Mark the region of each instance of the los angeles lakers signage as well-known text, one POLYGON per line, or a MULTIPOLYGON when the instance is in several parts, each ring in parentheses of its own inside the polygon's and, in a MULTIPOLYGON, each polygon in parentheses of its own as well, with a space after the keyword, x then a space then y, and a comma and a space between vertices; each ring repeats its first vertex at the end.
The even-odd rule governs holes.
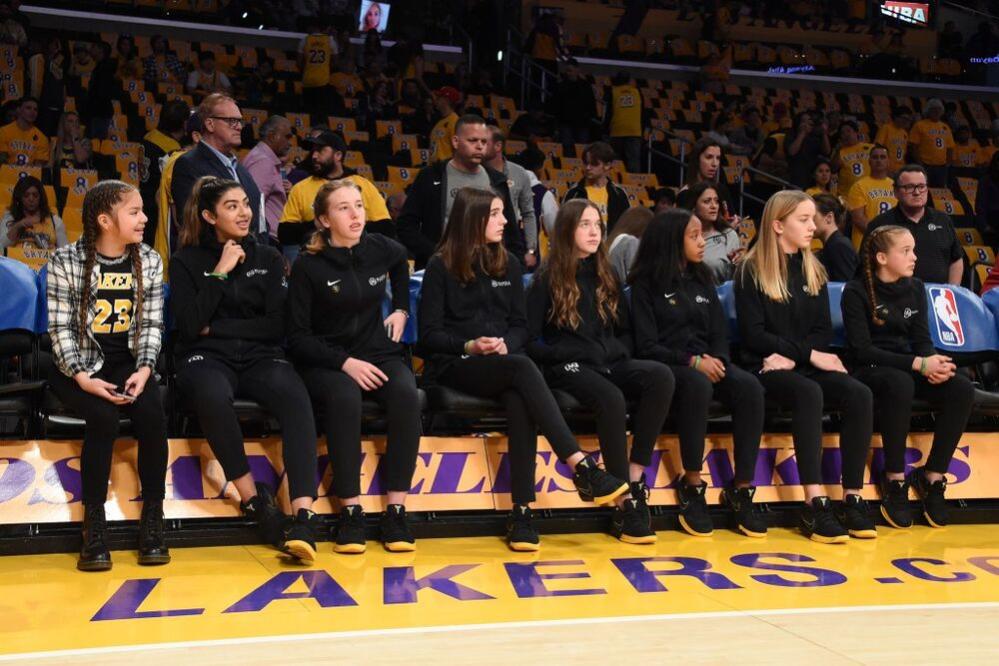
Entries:
MULTIPOLYGON (((510 507, 510 479, 505 438, 424 438, 422 442, 408 505, 411 511, 505 510, 510 507)), ((28 441, 5 444, 0 454, 0 524, 62 522, 82 519, 79 441, 28 441)), ((170 444, 165 510, 168 517, 189 518, 238 516, 238 505, 233 487, 225 482, 220 466, 204 440, 173 439, 170 444)), ((948 498, 985 498, 998 496, 994 480, 999 472, 999 452, 994 433, 977 433, 964 435, 949 469, 948 498)), ((790 436, 765 436, 756 467, 757 501, 789 501, 803 498, 790 436)), ((117 445, 107 512, 110 520, 137 519, 140 511, 135 442, 123 441, 117 445)), ((537 508, 566 508, 591 506, 580 501, 572 484, 572 471, 558 460, 542 438, 537 459, 537 508)), ((676 437, 662 436, 646 473, 653 504, 676 504, 674 482, 682 470, 676 437)), ((253 477, 280 489, 279 495, 287 510, 287 490, 278 438, 246 443, 253 477)), ((709 485, 708 500, 717 503, 719 490, 733 478, 732 438, 727 435, 709 439, 702 470, 709 485)), ((362 503, 367 511, 382 511, 385 499, 378 469, 385 447, 384 438, 362 442, 362 503)), ((330 489, 331 470, 323 441, 319 442, 316 475, 317 512, 337 511, 330 489)), ((841 464, 835 434, 824 439, 823 480, 830 495, 838 498, 841 464)), ((864 494, 872 499, 877 497, 876 481, 883 466, 883 454, 876 439, 870 458, 864 494)), ((912 435, 906 459, 912 465, 920 465, 929 451, 932 434, 912 435)), ((583 437, 581 444, 585 450, 598 453, 597 440, 583 437)))

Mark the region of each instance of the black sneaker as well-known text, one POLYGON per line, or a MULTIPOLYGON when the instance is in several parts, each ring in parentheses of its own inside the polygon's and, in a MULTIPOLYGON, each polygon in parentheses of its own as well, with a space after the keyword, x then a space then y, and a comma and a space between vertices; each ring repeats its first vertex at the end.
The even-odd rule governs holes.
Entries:
POLYGON ((728 506, 732 513, 731 519, 736 529, 744 535, 756 538, 766 537, 767 532, 767 522, 759 512, 754 511, 753 498, 757 488, 753 486, 742 488, 730 486, 722 490, 720 500, 722 504, 728 506))
POLYGON ((710 536, 713 532, 713 524, 706 504, 705 495, 707 484, 703 481, 697 486, 689 486, 681 480, 678 491, 678 497, 680 509, 679 522, 685 531, 694 536, 710 536))
POLYGON ((948 524, 948 509, 945 498, 946 484, 946 478, 930 483, 925 476, 925 469, 921 467, 911 471, 908 478, 908 482, 914 489, 922 502, 923 510, 923 516, 931 527, 941 528, 948 524))
POLYGON ((866 500, 858 494, 846 494, 840 506, 838 518, 851 537, 865 539, 872 539, 877 537, 876 527, 870 515, 866 500))
POLYGON ((343 507, 340 514, 339 523, 337 527, 334 542, 334 552, 345 554, 357 554, 364 553, 366 549, 366 542, 365 515, 360 505, 349 505, 343 507))
POLYGON ((281 550, 299 560, 310 564, 315 561, 317 551, 316 546, 317 536, 322 528, 320 517, 311 510, 302 508, 298 510, 294 519, 288 527, 281 550))
POLYGON ((616 508, 612 517, 611 533, 623 543, 646 545, 656 543, 657 539, 656 533, 651 529, 651 517, 646 504, 632 497, 623 501, 623 507, 616 508))
POLYGON ((397 504, 389 504, 381 522, 382 541, 385 549, 391 552, 411 552, 416 550, 415 541, 412 535, 407 520, 405 506, 397 504))
POLYGON ((612 504, 616 498, 628 491, 627 483, 611 475, 597 465, 590 456, 586 456, 576 465, 573 477, 573 482, 581 499, 587 502, 593 502, 600 505, 612 504))
POLYGON ((828 497, 820 496, 814 498, 802 508, 799 518, 799 523, 802 533, 814 541, 827 544, 846 543, 849 539, 849 534, 836 518, 832 505, 828 497))
POLYGON ((82 536, 83 541, 76 568, 81 571, 106 571, 112 569, 112 563, 110 553, 106 543, 107 524, 103 504, 99 505, 85 505, 82 536))
POLYGON ((912 526, 913 522, 909 498, 909 483, 905 480, 890 480, 884 477, 881 483, 881 513, 888 524, 899 529, 906 529, 912 526))
POLYGON ((144 501, 140 518, 138 544, 138 565, 161 565, 169 563, 171 559, 169 551, 165 543, 163 519, 163 507, 162 500, 156 501, 144 501))
POLYGON ((285 525, 287 518, 278 507, 276 500, 271 490, 266 484, 258 482, 256 485, 257 495, 240 505, 243 513, 249 518, 256 521, 261 540, 278 548, 282 546, 284 538, 285 525))
POLYGON ((511 550, 522 552, 533 552, 540 550, 540 538, 532 522, 532 512, 529 506, 523 505, 514 505, 507 522, 507 543, 511 550))

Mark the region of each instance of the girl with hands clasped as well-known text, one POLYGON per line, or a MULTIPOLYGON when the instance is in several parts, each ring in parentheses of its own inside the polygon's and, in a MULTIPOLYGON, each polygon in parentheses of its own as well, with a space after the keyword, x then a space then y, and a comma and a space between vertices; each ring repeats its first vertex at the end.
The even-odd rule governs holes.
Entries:
POLYGON ((179 248, 171 264, 172 308, 177 328, 176 355, 178 393, 197 415, 202 430, 225 474, 239 495, 243 513, 257 522, 262 539, 301 561, 313 562, 319 521, 311 509, 315 497, 317 457, 315 423, 306 388, 282 350, 286 327, 284 260, 274 248, 257 244, 250 232, 252 214, 246 192, 238 182, 210 176, 198 179, 184 211, 179 248), (281 423, 282 451, 294 518, 288 526, 268 485, 254 482, 244 447, 243 436, 233 402, 236 395, 256 400, 281 423))
POLYGON ((333 489, 343 508, 333 550, 342 553, 362 553, 366 547, 364 514, 360 504, 362 396, 368 394, 382 404, 387 414, 387 450, 382 463, 388 506, 381 524, 383 546, 390 551, 413 551, 416 547, 406 519, 405 503, 415 468, 421 432, 420 403, 414 376, 400 341, 409 313, 409 271, 405 247, 381 234, 365 234, 365 212, 360 188, 351 179, 333 180, 319 188, 314 205, 317 231, 293 266, 289 290, 289 351, 300 369, 324 429, 333 472, 333 489), (393 313, 383 320, 382 310, 387 278, 391 287, 393 313))
POLYGON ((535 468, 538 428, 545 435, 556 455, 574 471, 573 480, 581 499, 607 505, 628 491, 628 483, 604 471, 579 448, 537 366, 523 353, 528 337, 521 264, 502 245, 505 220, 502 200, 486 189, 462 188, 457 194, 437 252, 428 262, 423 282, 419 316, 419 348, 427 363, 425 379, 477 396, 498 399, 505 405, 508 421, 508 441, 513 507, 508 526, 507 540, 511 550, 537 551, 540 543, 529 505, 535 498, 535 468))
POLYGON ((163 307, 162 261, 157 253, 141 242, 146 219, 138 190, 121 181, 103 181, 87 192, 83 204, 83 234, 77 242, 59 248, 50 260, 47 277, 48 322, 57 372, 49 378, 50 385, 60 399, 83 418, 86 424, 80 463, 84 506, 83 545, 76 568, 85 571, 107 571, 113 566, 106 541, 105 503, 115 441, 119 434, 120 412, 129 415, 138 444, 138 467, 143 499, 139 537, 139 564, 154 565, 171 561, 163 536, 163 505, 167 459, 166 421, 159 387, 153 374, 162 343, 163 307))
POLYGON ((647 502, 649 490, 644 476, 673 396, 674 380, 669 368, 659 363, 631 359, 632 340, 627 302, 611 266, 603 240, 605 230, 597 205, 583 198, 564 203, 556 218, 550 253, 532 282, 527 301, 529 336, 527 352, 541 366, 548 386, 565 391, 594 412, 601 453, 607 468, 615 477, 630 480, 630 494, 621 494, 612 522, 612 533, 623 542, 637 544, 656 543, 647 502), (637 400, 633 421, 633 443, 630 461, 627 448, 627 396, 637 400))
POLYGON ((885 458, 885 473, 881 483, 882 500, 881 511, 887 522, 898 529, 912 526, 908 495, 909 485, 914 488, 922 501, 924 519, 934 528, 947 525, 946 488, 945 474, 972 410, 974 388, 970 380, 957 373, 951 358, 936 353, 929 334, 926 296, 923 283, 913 276, 916 259, 913 235, 903 227, 888 225, 876 229, 867 236, 861 250, 862 277, 849 282, 844 289, 842 307, 848 342, 848 359, 854 376, 871 388, 877 408, 885 458), (931 450, 924 466, 905 474, 906 441, 915 397, 929 401, 936 412, 935 429, 931 450))
POLYGON ((713 275, 705 262, 705 240, 700 218, 683 208, 667 211, 653 219, 646 231, 630 276, 636 356, 667 364, 677 380, 672 412, 679 436, 684 475, 678 487, 681 527, 694 536, 709 536, 714 529, 705 499, 706 483, 701 479, 710 402, 714 396, 724 401, 731 411, 735 459, 735 477, 732 485, 723 489, 722 502, 730 507, 735 528, 747 536, 763 537, 768 529, 765 519, 753 510, 755 468, 764 424, 764 390, 754 375, 730 363, 728 323, 716 291, 713 275))
POLYGON ((793 441, 800 481, 807 501, 799 520, 802 532, 816 542, 843 543, 850 537, 875 538, 876 531, 861 492, 872 429, 872 393, 865 385, 848 375, 838 356, 825 351, 833 337, 825 270, 809 248, 815 229, 815 205, 810 196, 799 191, 784 190, 771 196, 764 209, 759 236, 736 273, 734 286, 743 366, 758 373, 767 397, 791 412, 793 441), (840 438, 844 500, 837 513, 829 499, 821 490, 822 417, 824 404, 833 406, 843 414, 840 438))

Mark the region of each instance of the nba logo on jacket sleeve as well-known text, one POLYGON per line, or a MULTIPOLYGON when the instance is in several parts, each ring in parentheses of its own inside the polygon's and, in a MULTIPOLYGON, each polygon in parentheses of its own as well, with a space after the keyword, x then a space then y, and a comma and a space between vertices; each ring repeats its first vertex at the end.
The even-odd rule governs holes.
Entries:
POLYGON ((958 309, 953 291, 949 288, 937 287, 931 287, 929 291, 936 323, 939 340, 945 344, 955 346, 964 346, 965 338, 958 309))

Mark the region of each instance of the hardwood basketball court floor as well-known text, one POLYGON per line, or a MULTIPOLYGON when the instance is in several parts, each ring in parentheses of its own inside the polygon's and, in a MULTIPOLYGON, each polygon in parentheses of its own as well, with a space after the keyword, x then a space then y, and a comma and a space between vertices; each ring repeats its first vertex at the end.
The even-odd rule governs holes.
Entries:
POLYGON ((959 525, 936 531, 919 525, 905 532, 881 528, 878 539, 837 546, 814 544, 791 530, 775 529, 764 539, 749 539, 721 529, 708 539, 661 531, 656 546, 624 545, 604 534, 547 535, 538 554, 512 554, 498 537, 422 539, 413 554, 389 554, 371 540, 364 556, 336 555, 325 542, 313 566, 293 565, 269 547, 173 548, 173 563, 161 568, 138 567, 134 552, 116 550, 111 573, 77 573, 74 554, 0 557, 0 662, 134 664, 220 663, 259 664, 316 663, 624 663, 628 662, 757 663, 812 659, 819 663, 994 663, 999 651, 999 525, 959 525))

